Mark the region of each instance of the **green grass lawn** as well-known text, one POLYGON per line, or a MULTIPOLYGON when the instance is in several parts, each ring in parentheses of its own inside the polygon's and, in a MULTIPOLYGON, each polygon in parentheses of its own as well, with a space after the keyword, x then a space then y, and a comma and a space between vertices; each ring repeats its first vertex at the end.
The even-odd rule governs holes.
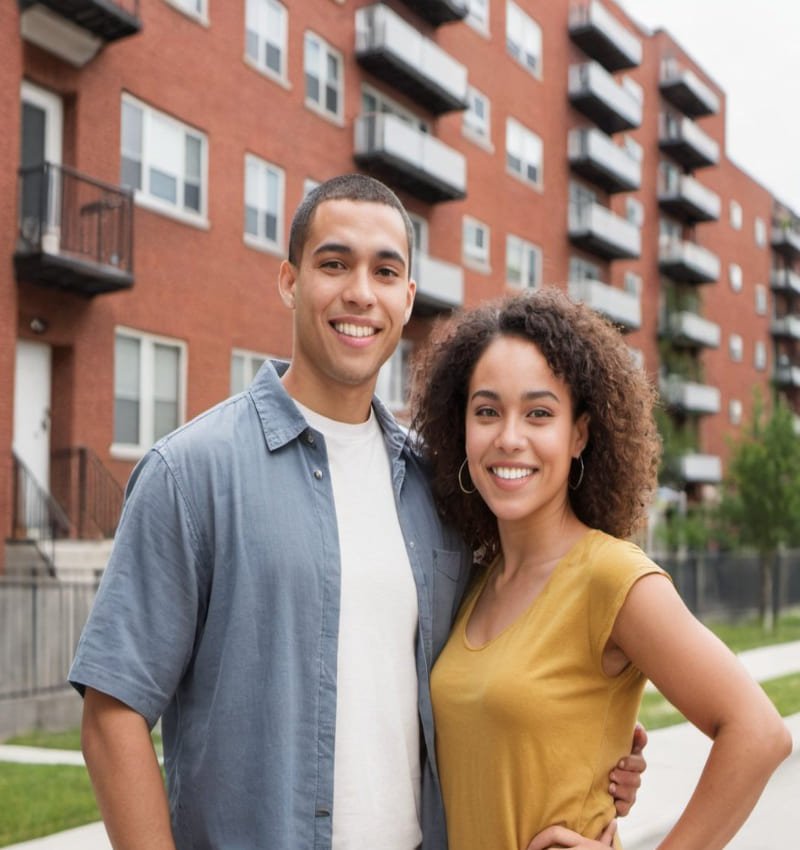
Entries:
POLYGON ((724 623, 707 623, 708 627, 734 652, 738 652, 763 646, 800 640, 800 614, 783 614, 772 633, 764 633, 756 619, 734 624, 724 623))

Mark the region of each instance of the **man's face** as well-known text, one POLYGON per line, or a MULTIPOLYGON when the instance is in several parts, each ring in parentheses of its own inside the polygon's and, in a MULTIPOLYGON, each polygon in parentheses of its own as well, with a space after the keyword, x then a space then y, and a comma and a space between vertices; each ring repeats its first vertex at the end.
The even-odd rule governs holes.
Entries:
POLYGON ((302 395, 330 395, 332 389, 361 388, 371 395, 379 368, 395 350, 412 308, 416 284, 409 279, 409 248, 403 219, 398 211, 382 203, 330 200, 322 203, 316 209, 298 267, 284 261, 281 267, 279 282, 282 300, 295 311, 292 367, 294 387, 302 386, 302 395))

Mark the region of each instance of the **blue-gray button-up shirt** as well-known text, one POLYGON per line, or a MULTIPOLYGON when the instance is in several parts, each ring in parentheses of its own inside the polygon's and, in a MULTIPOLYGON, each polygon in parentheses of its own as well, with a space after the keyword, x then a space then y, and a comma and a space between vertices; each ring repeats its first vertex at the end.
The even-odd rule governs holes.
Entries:
MULTIPOLYGON (((267 363, 247 391, 225 401, 157 443, 132 474, 114 548, 68 678, 81 691, 88 686, 119 699, 154 724, 161 715, 173 832, 178 848, 229 850, 326 850, 331 847, 340 565, 337 525, 324 438, 310 428, 282 386, 276 371, 286 367, 267 363)), ((376 399, 375 407, 387 444, 398 513, 416 585, 419 611, 416 662, 419 684, 419 712, 424 743, 422 820, 425 850, 445 850, 446 843, 437 776, 428 671, 445 640, 469 572, 470 558, 457 535, 440 524, 422 465, 409 448, 406 435, 376 399)))

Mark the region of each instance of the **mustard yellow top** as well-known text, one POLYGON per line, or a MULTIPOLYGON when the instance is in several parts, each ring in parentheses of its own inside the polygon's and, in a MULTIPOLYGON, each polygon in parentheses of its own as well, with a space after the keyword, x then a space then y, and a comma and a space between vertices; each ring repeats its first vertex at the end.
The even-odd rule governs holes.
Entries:
POLYGON ((520 850, 545 826, 559 824, 595 839, 615 814, 607 776, 616 762, 628 752, 646 678, 630 664, 620 675, 611 678, 602 671, 601 658, 616 618, 633 583, 649 573, 665 573, 635 545, 591 530, 559 561, 540 594, 525 613, 487 644, 472 648, 466 639, 465 626, 489 574, 488 570, 465 600, 449 639, 433 669, 431 683, 437 741, 436 750, 445 806, 450 850, 520 850))

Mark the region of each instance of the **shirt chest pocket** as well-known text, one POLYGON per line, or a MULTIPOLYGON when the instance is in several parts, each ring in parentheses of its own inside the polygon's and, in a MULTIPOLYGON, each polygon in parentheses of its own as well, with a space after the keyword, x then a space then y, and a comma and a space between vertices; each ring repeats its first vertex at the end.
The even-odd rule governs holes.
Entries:
POLYGON ((432 620, 433 657, 436 658, 446 642, 460 599, 460 591, 463 586, 461 571, 465 567, 462 552, 439 549, 433 549, 433 597, 432 620))

